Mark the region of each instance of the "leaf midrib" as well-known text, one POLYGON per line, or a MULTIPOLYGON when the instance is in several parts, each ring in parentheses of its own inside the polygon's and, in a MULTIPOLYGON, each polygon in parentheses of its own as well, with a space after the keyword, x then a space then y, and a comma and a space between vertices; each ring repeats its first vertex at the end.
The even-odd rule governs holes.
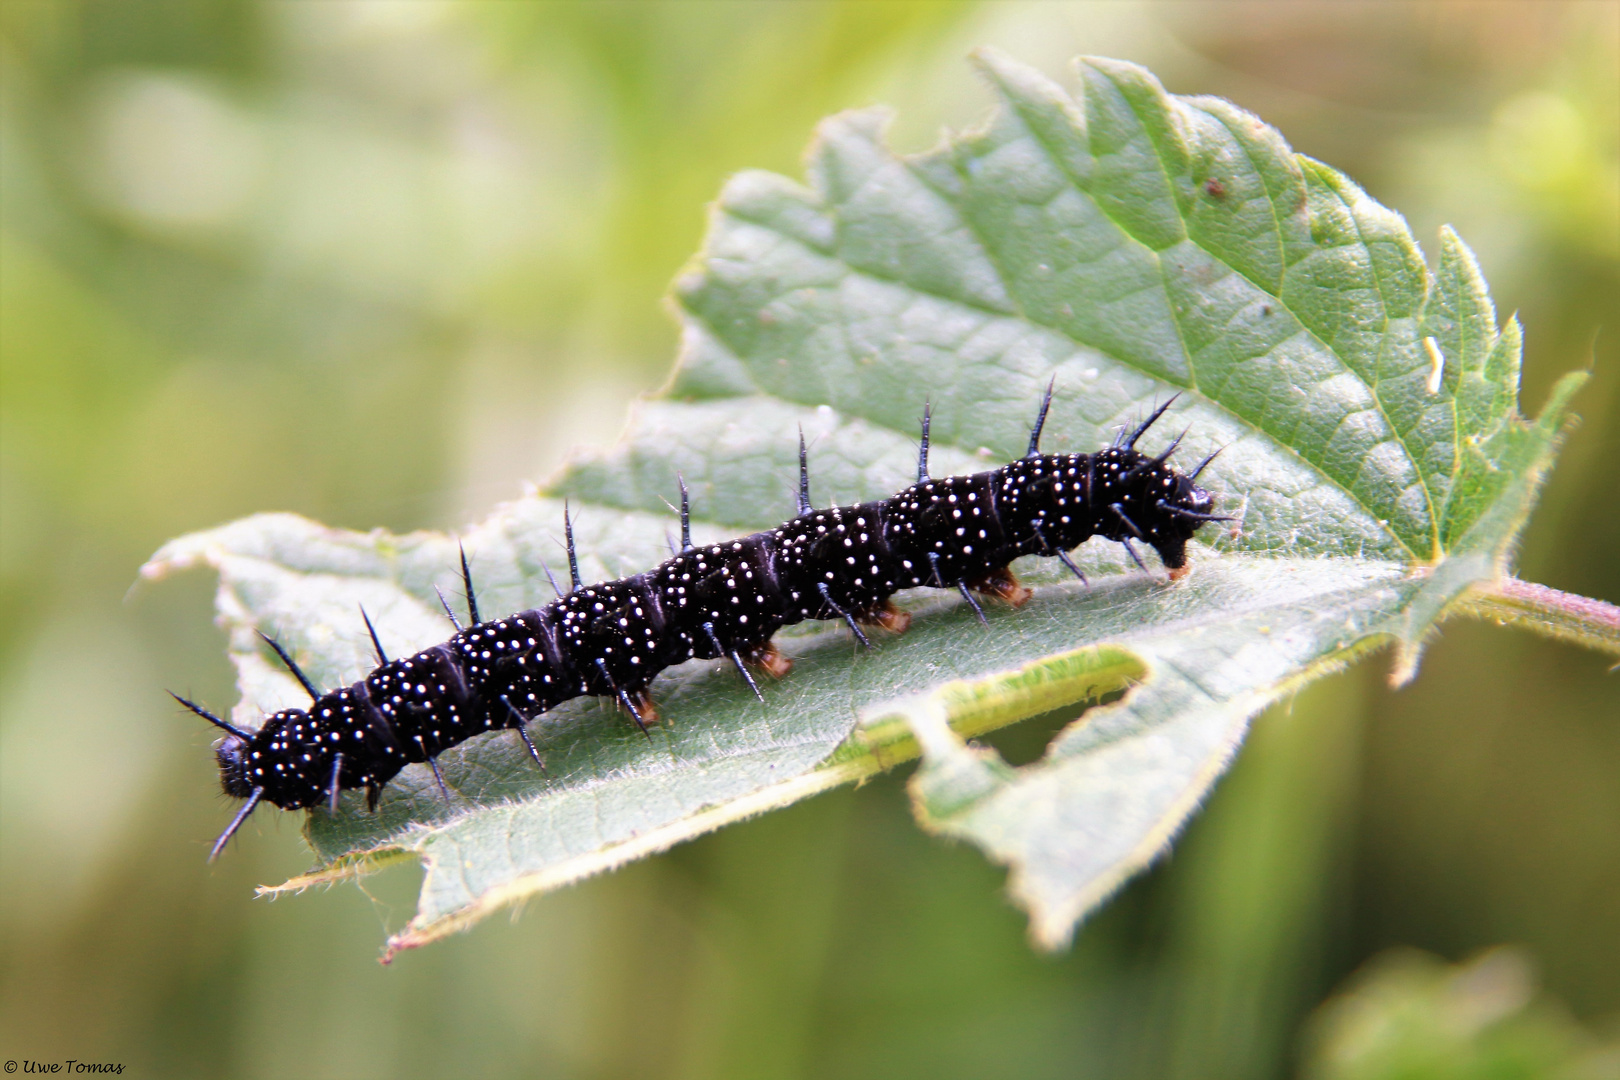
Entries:
MULTIPOLYGON (((1439 552, 1440 520, 1436 513, 1434 494, 1425 470, 1413 455, 1405 436, 1389 415, 1379 391, 1381 360, 1386 353, 1389 336, 1389 303, 1382 274, 1377 259, 1370 257, 1371 247, 1367 241, 1360 220, 1335 187, 1329 187, 1353 224, 1363 249, 1369 252, 1368 267, 1379 295, 1382 317, 1378 356, 1374 363, 1372 381, 1366 385, 1385 423, 1398 442, 1423 486, 1428 514, 1432 549, 1439 552)), ((1392 531, 1413 562, 1421 561, 1423 557, 1392 531)), ((1452 411, 1453 439, 1457 428, 1454 394, 1447 390, 1448 404, 1452 411)), ((1303 163, 1316 168, 1331 168, 1302 155, 1296 155, 1303 163)), ((1458 460, 1455 452, 1452 457, 1452 477, 1454 481, 1458 460)), ((1346 363, 1345 368, 1354 375, 1354 370, 1346 363)), ((1428 273, 1425 269, 1425 285, 1428 286, 1428 273)), ((1421 326, 1421 317, 1416 321, 1421 326)))
MULTIPOLYGON (((743 212, 734 206, 723 206, 721 212, 738 222, 766 230, 782 242, 836 261, 846 274, 854 274, 991 319, 1015 319, 1105 357, 1123 368, 1160 382, 1177 385, 1174 381, 1147 370, 1030 313, 1019 294, 1006 289, 1015 308, 1010 312, 965 297, 953 295, 875 269, 848 262, 836 249, 822 251, 764 218, 743 212)), ((1250 433, 1285 451, 1302 464, 1309 473, 1337 489, 1414 563, 1422 558, 1402 534, 1356 495, 1350 481, 1337 477, 1294 445, 1267 431, 1260 423, 1228 402, 1205 394, 1205 398, 1250 433)), ((1304 334, 1366 389, 1383 426, 1423 488, 1431 543, 1439 543, 1433 488, 1405 435, 1394 422, 1379 395, 1376 360, 1373 380, 1364 379, 1349 362, 1295 314, 1293 319, 1304 334)), ((1153 256, 1164 295, 1169 290, 1161 252, 1144 242, 1080 184, 1062 156, 1054 153, 1050 144, 1028 120, 1018 102, 1007 101, 1009 114, 1017 117, 1023 135, 1040 148, 1047 164, 1069 180, 1068 189, 1086 200, 1128 238, 1153 256)), ((1157 141, 1147 135, 1181 227, 1183 242, 1195 244, 1204 255, 1292 313, 1278 291, 1237 268, 1193 238, 1186 212, 1173 195, 1173 184, 1157 141)), ((906 157, 899 157, 919 185, 937 194, 959 227, 974 238, 979 253, 997 272, 1005 290, 1010 278, 994 247, 986 243, 980 224, 937 188, 906 157)), ((1386 355, 1389 342, 1389 302, 1385 284, 1358 219, 1334 186, 1324 182, 1319 185, 1336 199, 1355 228, 1359 247, 1368 254, 1368 265, 1380 303, 1379 356, 1386 355)), ((1190 388, 1203 393, 1194 358, 1186 346, 1184 329, 1173 305, 1166 305, 1191 376, 1190 388)), ((751 385, 762 394, 802 405, 816 404, 796 397, 792 392, 761 386, 752 365, 739 357, 751 385)), ((800 187, 820 210, 837 222, 840 217, 839 207, 817 191, 800 187)), ((1274 193, 1263 183, 1263 171, 1256 169, 1279 243, 1282 234, 1274 193)), ((1223 118, 1175 98, 1230 132, 1253 169, 1253 157, 1223 118)), ((686 316, 700 321, 719 341, 726 341, 725 329, 685 304, 681 307, 686 316)), ((866 410, 846 407, 843 411, 886 430, 901 433, 866 410)), ((1307 183, 1303 171, 1316 163, 1303 155, 1292 155, 1302 166, 1302 184, 1307 183)), ((948 438, 938 444, 966 451, 965 445, 948 438)), ((1279 258, 1280 280, 1285 279, 1291 264, 1279 258)), ((1133 107, 1132 111, 1146 132, 1149 127, 1133 107)), ((794 290, 772 294, 778 297, 794 290)))

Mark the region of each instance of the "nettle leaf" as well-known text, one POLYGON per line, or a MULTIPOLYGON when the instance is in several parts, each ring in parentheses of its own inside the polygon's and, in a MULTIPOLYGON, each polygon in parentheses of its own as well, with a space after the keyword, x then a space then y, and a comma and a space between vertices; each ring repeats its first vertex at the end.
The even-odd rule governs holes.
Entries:
MULTIPOLYGON (((441 758, 454 798, 444 803, 423 766, 407 768, 371 815, 351 792, 336 815, 310 811, 306 833, 320 866, 282 889, 359 874, 401 857, 427 864, 419 910, 389 951, 430 941, 499 907, 921 755, 911 791, 924 826, 974 843, 1005 864, 1040 945, 1059 947, 1086 913, 1167 846, 1267 704, 1365 651, 1395 641, 1404 678, 1441 613, 1473 585, 1498 577, 1554 451, 1573 377, 1533 423, 1516 412, 1520 330, 1498 325, 1482 276, 1462 240, 1445 231, 1432 275, 1402 220, 1329 167, 1292 153, 1277 132, 1225 100, 1171 97, 1143 68, 1098 58, 1080 61, 1078 94, 990 52, 977 59, 1002 100, 988 127, 911 158, 884 147, 881 112, 843 113, 822 125, 805 187, 770 173, 741 173, 724 188, 704 250, 675 284, 684 342, 665 395, 640 406, 620 443, 570 466, 543 494, 508 504, 462 535, 487 614, 505 614, 551 600, 542 563, 561 564, 562 498, 572 500, 586 579, 621 578, 667 558, 677 471, 689 482, 699 543, 773 526, 792 514, 797 430, 808 437, 817 505, 887 497, 913 478, 917 415, 932 402, 935 475, 982 470, 1021 454, 1040 391, 1057 380, 1046 450, 1094 450, 1173 392, 1181 395, 1157 432, 1163 441, 1185 428, 1182 462, 1225 448, 1203 477, 1236 526, 1204 529, 1186 580, 1136 570, 1118 548, 1093 540, 1078 556, 1092 583, 1085 588, 1038 559, 1016 568, 1037 590, 1024 610, 991 610, 987 629, 951 595, 923 590, 900 598, 919 615, 910 632, 859 651, 845 630, 819 623, 782 636, 797 668, 756 702, 733 671, 697 662, 664 673, 652 688, 669 723, 648 739, 607 702, 576 699, 531 726, 548 765, 541 774, 511 732, 472 739, 441 758), (1016 769, 964 739, 1024 718, 1114 694, 1055 738, 1042 761, 1016 769)), ((302 697, 254 635, 270 631, 327 687, 362 679, 374 661, 357 607, 364 603, 392 655, 446 638, 434 586, 456 593, 456 541, 442 534, 350 534, 287 515, 263 515, 171 542, 145 568, 149 577, 204 562, 220 572, 219 608, 244 693, 234 719, 246 726, 302 697)))

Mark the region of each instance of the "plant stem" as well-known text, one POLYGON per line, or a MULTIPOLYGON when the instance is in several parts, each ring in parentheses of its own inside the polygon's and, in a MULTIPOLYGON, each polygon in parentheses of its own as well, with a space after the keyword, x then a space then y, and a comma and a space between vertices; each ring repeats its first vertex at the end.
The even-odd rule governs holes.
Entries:
POLYGON ((1456 613, 1494 621, 1501 625, 1517 625, 1544 635, 1620 655, 1620 608, 1606 602, 1511 578, 1505 578, 1478 586, 1457 604, 1456 613))

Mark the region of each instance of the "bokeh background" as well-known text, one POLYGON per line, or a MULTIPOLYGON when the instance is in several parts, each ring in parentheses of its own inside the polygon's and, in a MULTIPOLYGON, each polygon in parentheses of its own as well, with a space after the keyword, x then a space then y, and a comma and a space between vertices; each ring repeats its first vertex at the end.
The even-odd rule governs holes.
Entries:
MULTIPOLYGON (((1062 78, 1073 54, 1098 53, 1146 63, 1175 91, 1231 97, 1407 215, 1427 251, 1448 221, 1477 249, 1499 306, 1527 324, 1524 405, 1535 411, 1558 373, 1593 365, 1576 430, 1522 545, 1524 577, 1620 601, 1620 7, 1613 3, 968 3, 442 3, 435 0, 7 0, 0 21, 0 1059, 121 1061, 134 1076, 1142 1077, 1385 1076, 1377 1061, 1419 1063, 1407 1076, 1474 1076, 1455 1063, 1516 1053, 1528 1076, 1616 1037, 1620 1005, 1620 683, 1601 657, 1491 626, 1449 624, 1409 689, 1386 688, 1387 656, 1321 683, 1261 719, 1243 756, 1169 858, 1126 889, 1056 958, 1033 954, 995 867, 912 826, 900 775, 816 799, 548 898, 381 969, 375 962, 384 931, 408 917, 416 871, 268 904, 251 892, 307 866, 294 815, 261 814, 216 866, 202 860, 227 815, 207 750, 212 733, 163 696, 170 687, 224 707, 235 698, 205 574, 129 591, 139 563, 169 537, 259 510, 290 509, 346 528, 455 528, 547 475, 573 444, 611 440, 633 396, 656 389, 674 357, 675 330, 659 299, 704 232, 704 207, 732 171, 757 166, 795 174, 816 120, 843 107, 892 104, 896 144, 914 150, 982 117, 990 101, 964 56, 986 42, 1062 78), (1458 973, 1441 967, 1503 942, 1515 946, 1458 973)), ((1017 761, 1033 757, 1059 718, 1005 734, 999 745, 1017 761)))

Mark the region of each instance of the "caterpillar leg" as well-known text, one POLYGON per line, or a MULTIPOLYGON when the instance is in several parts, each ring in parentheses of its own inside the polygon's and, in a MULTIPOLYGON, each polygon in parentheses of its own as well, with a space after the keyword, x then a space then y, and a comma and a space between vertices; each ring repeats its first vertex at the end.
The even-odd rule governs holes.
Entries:
POLYGON ((632 717, 644 735, 648 735, 648 727, 660 723, 660 715, 655 703, 647 689, 643 688, 632 693, 620 688, 616 694, 617 701, 632 717))
POLYGON ((1002 566, 967 582, 967 587, 978 593, 1006 602, 1015 608, 1024 606, 1032 597, 1032 591, 1021 584, 1009 567, 1002 566))
POLYGON ((857 614, 857 620, 863 625, 875 627, 896 635, 905 633, 910 627, 912 620, 912 614, 896 607, 886 600, 880 605, 857 614))
POLYGON ((793 661, 778 650, 773 642, 768 641, 743 651, 743 658, 755 667, 774 678, 783 678, 792 670, 793 661))

